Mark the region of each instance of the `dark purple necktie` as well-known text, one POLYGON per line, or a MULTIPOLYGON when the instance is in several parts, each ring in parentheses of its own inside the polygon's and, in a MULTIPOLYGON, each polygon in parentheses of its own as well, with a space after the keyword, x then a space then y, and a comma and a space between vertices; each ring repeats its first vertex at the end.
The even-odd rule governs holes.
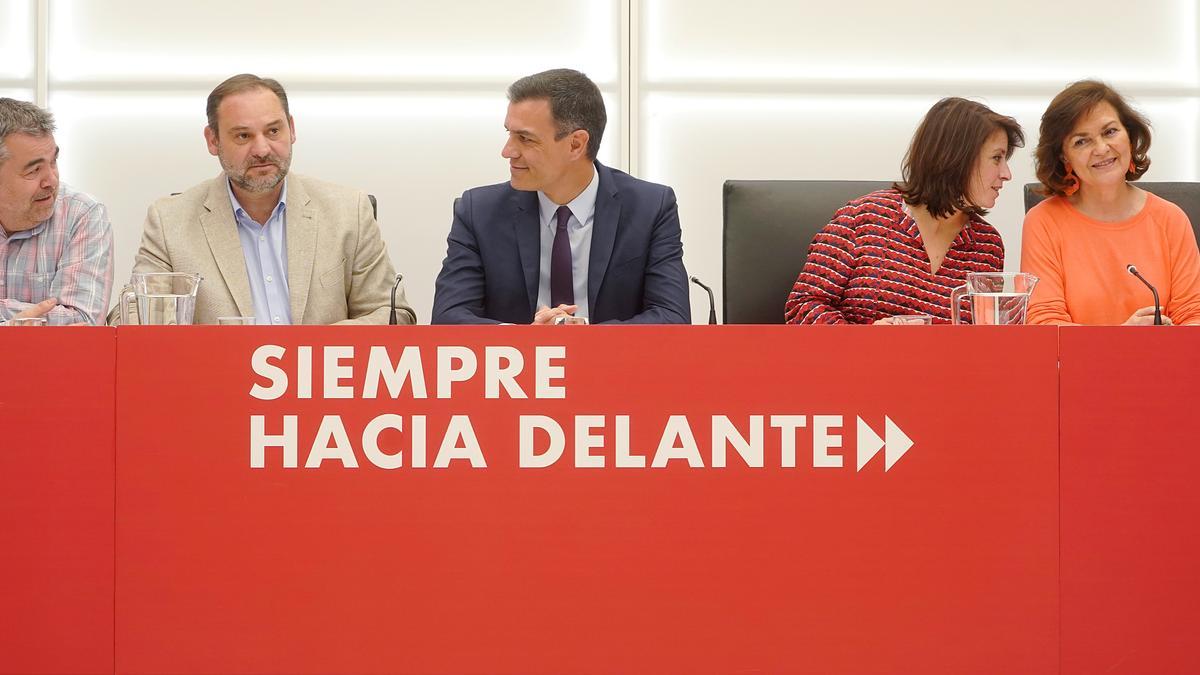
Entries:
POLYGON ((556 212, 557 226, 552 248, 550 271, 550 307, 556 307, 562 304, 570 305, 574 303, 574 295, 572 273, 572 256, 567 225, 572 213, 566 205, 559 207, 556 212))

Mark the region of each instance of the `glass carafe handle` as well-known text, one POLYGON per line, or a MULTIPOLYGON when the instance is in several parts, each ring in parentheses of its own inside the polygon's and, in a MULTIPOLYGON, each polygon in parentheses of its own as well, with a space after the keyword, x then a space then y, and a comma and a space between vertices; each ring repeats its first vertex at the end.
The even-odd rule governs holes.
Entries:
POLYGON ((967 286, 963 285, 953 289, 950 296, 951 314, 951 323, 956 325, 961 324, 960 309, 960 303, 963 296, 967 294, 967 286))
POLYGON ((118 304, 120 313, 121 325, 136 325, 140 324, 138 313, 137 297, 132 285, 127 285, 121 291, 118 304))

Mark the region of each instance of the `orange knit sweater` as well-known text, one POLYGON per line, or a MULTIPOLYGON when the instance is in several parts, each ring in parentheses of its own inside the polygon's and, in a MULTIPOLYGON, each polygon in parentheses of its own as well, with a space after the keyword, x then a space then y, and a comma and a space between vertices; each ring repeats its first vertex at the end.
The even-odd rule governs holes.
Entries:
POLYGON ((1041 278, 1032 297, 1027 319, 1030 324, 1065 324, 1118 325, 1124 323, 1137 308, 1154 305, 1151 291, 1125 270, 1131 262, 1158 291, 1163 311, 1176 324, 1200 324, 1200 254, 1189 219, 1178 206, 1148 192, 1146 203, 1140 212, 1126 221, 1107 223, 1088 218, 1062 197, 1049 198, 1029 211, 1023 225, 1021 269, 1041 278))

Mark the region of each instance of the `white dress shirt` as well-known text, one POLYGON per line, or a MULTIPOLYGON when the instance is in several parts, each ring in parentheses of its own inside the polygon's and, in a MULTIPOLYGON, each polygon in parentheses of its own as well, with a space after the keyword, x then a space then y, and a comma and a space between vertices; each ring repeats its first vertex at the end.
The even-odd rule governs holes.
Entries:
POLYGON ((260 224, 253 220, 238 201, 227 180, 227 186, 245 260, 254 309, 255 322, 259 325, 290 325, 292 321, 287 273, 286 228, 286 206, 287 184, 285 179, 278 203, 265 224, 260 224))

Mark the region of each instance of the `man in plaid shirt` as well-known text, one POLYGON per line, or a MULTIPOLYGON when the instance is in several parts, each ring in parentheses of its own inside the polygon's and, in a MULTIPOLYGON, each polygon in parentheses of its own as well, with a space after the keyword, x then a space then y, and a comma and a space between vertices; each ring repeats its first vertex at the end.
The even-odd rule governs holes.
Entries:
POLYGON ((59 182, 57 160, 59 151, 53 135, 55 124, 51 114, 33 104, 8 98, 0 98, 0 323, 15 317, 45 316, 50 325, 102 324, 112 285, 112 230, 103 205, 59 182))

